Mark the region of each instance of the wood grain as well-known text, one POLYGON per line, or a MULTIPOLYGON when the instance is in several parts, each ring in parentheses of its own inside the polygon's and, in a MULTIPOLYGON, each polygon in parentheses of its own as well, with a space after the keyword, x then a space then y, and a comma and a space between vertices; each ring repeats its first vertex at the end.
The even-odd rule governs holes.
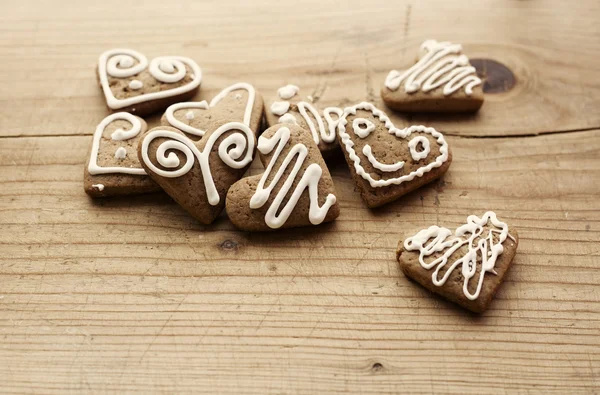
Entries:
MULTIPOLYGON (((3 2, 1 24, 0 145, 0 393, 220 393, 279 394, 350 393, 600 393, 600 386, 600 86, 600 4, 596 1, 385 1, 335 3, 312 0, 301 2, 232 1, 190 3, 149 1, 135 5, 113 0, 98 2, 3 2), (224 215, 211 226, 201 226, 164 194, 92 201, 82 191, 83 166, 93 130, 107 112, 93 75, 96 59, 107 47, 132 46, 148 55, 179 54, 194 57, 204 69, 203 99, 226 85, 242 80, 254 83, 268 99, 280 85, 292 81, 324 103, 345 105, 368 99, 378 103, 379 86, 390 69, 409 65, 420 42, 428 37, 461 42, 490 78, 490 92, 476 117, 392 117, 398 124, 423 122, 446 132, 455 158, 445 178, 376 211, 363 206, 343 162, 330 165, 341 206, 340 219, 323 226, 264 235, 236 231, 224 215), (477 317, 430 294, 401 275, 393 254, 399 238, 432 223, 454 228, 470 214, 491 210, 519 230, 520 246, 513 266, 489 311, 477 317), (515 76, 513 87, 506 71, 487 59, 501 63, 515 76)), ((249 174, 261 174, 262 168, 255 162, 249 174)))
POLYGON ((93 71, 100 53, 112 47, 133 47, 151 57, 167 54, 177 54, 193 57, 203 69, 204 81, 200 97, 209 97, 228 84, 242 80, 252 82, 269 100, 283 83, 293 82, 301 86, 303 95, 311 94, 327 104, 348 105, 364 100, 374 101, 382 107, 379 91, 389 70, 411 66, 422 41, 428 38, 460 42, 470 57, 496 60, 509 68, 516 78, 516 85, 507 92, 486 95, 486 102, 478 115, 445 117, 424 116, 405 118, 395 115, 392 120, 399 123, 426 123, 447 133, 463 135, 525 135, 600 127, 600 23, 600 2, 592 0, 579 1, 574 4, 562 0, 522 1, 489 0, 476 2, 439 0, 424 2, 378 0, 366 2, 352 1, 341 7, 334 2, 307 0, 298 8, 294 2, 244 1, 194 2, 186 3, 151 1, 140 7, 128 6, 117 0, 90 3, 84 2, 26 2, 14 1, 1 16, 2 27, 0 59, 3 69, 0 79, 1 130, 4 136, 89 134, 107 111, 93 71))
MULTIPOLYGON (((558 393, 595 393, 600 383, 599 293, 600 191, 600 133, 596 130, 534 137, 482 139, 449 137, 456 159, 444 179, 378 211, 365 209, 343 164, 332 168, 343 211, 337 221, 310 231, 296 230, 270 235, 237 232, 224 217, 211 226, 201 226, 163 194, 95 202, 85 196, 80 182, 89 136, 2 139, 0 157, 1 177, 0 207, 0 374, 5 392, 157 392, 188 391, 270 393, 354 392, 358 393, 431 392, 476 393, 502 391, 558 393), (474 316, 426 292, 401 274, 394 259, 395 245, 406 233, 433 223, 455 228, 467 215, 492 209, 520 231, 521 241, 515 263, 491 307, 482 317, 474 316)), ((262 172, 256 163, 250 173, 262 172)))

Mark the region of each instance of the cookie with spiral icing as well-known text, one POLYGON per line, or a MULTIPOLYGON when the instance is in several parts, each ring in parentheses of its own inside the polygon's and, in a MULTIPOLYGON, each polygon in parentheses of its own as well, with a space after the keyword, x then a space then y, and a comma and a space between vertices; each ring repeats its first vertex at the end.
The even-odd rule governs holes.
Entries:
POLYGON ((181 56, 160 56, 149 61, 144 54, 130 49, 111 49, 101 54, 97 68, 97 76, 108 107, 113 111, 123 111, 142 116, 163 110, 171 104, 190 99, 198 90, 202 80, 202 71, 196 62, 189 58, 181 56))
POLYGON ((264 131, 258 141, 257 149, 265 170, 263 174, 243 178, 232 186, 227 195, 226 210, 229 218, 238 229, 250 231, 271 231, 276 229, 315 225, 331 221, 338 217, 340 210, 333 181, 320 152, 309 131, 292 124, 278 124, 264 131))
POLYGON ((163 120, 164 125, 150 130, 141 139, 138 146, 138 157, 145 171, 177 202, 194 217, 203 224, 211 224, 222 211, 225 206, 225 197, 231 185, 242 177, 252 162, 256 147, 256 137, 263 111, 262 97, 248 83, 237 83, 224 89, 210 101, 176 103, 168 109, 163 120))
POLYGON ((435 40, 427 40, 422 43, 416 63, 410 67, 402 70, 391 70, 385 79, 381 92, 381 96, 386 105, 395 110, 406 112, 474 112, 480 108, 484 100, 482 81, 478 76, 476 70, 470 63, 468 58, 463 52, 462 45, 449 42, 439 42, 435 40))
POLYGON ((148 176, 138 160, 137 151, 138 141, 147 129, 147 123, 142 119, 127 112, 118 112, 108 116, 99 123, 93 135, 91 147, 87 162, 84 169, 84 190, 91 198, 121 195, 128 195, 159 191, 160 187, 148 176))

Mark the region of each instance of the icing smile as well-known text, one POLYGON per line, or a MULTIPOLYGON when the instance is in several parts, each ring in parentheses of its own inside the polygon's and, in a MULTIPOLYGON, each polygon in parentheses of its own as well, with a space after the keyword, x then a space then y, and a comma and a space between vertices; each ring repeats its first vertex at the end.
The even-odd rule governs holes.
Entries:
POLYGON ((373 156, 372 151, 370 145, 365 145, 363 149, 363 153, 367 158, 372 165, 377 169, 386 172, 393 172, 402 169, 405 163, 404 161, 399 161, 393 164, 385 164, 380 162, 373 156))

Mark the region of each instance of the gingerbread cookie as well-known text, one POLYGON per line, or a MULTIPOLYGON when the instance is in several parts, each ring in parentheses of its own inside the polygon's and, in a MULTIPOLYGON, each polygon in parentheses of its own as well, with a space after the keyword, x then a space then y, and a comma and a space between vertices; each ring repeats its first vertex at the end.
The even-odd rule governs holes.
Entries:
POLYGON ((381 97, 387 106, 398 111, 413 112, 470 112, 477 111, 483 103, 484 99, 481 79, 477 76, 475 68, 471 66, 466 55, 462 54, 462 45, 448 42, 438 42, 434 40, 428 40, 422 43, 417 63, 407 70, 403 71, 392 70, 387 77, 381 92, 381 97))
POLYGON ((151 130, 143 136, 138 152, 142 165, 156 182, 185 209, 202 223, 210 225, 225 207, 225 196, 230 186, 242 177, 252 161, 256 142, 256 136, 262 115, 263 105, 262 99, 250 84, 240 83, 226 88, 213 99, 207 109, 206 102, 194 103, 181 103, 181 106, 171 107, 164 119, 185 131, 168 126, 162 126, 151 130), (242 121, 230 121, 238 119, 242 121))
POLYGON ((328 107, 321 110, 312 103, 312 99, 309 95, 305 100, 301 100, 298 94, 300 89, 294 85, 287 85, 278 89, 278 98, 269 105, 265 112, 266 116, 267 125, 270 126, 281 123, 294 124, 310 131, 314 141, 318 146, 325 158, 328 158, 332 153, 337 151, 338 147, 336 136, 336 129, 338 120, 342 113, 342 109, 335 107, 328 107))
POLYGON ((319 150, 310 133, 296 125, 286 125, 280 124, 267 129, 260 137, 258 143, 259 156, 266 170, 262 175, 247 177, 235 183, 230 189, 227 195, 227 214, 234 225, 240 229, 251 231, 264 231, 282 228, 287 228, 318 224, 334 220, 339 214, 339 207, 336 201, 334 184, 319 150))
POLYGON ((351 172, 362 198, 368 207, 377 207, 394 200, 407 193, 442 176, 451 164, 452 156, 444 136, 433 128, 422 126, 413 126, 402 129, 396 128, 385 114, 370 103, 363 102, 354 106, 345 108, 338 125, 339 140, 351 172))
POLYGON ((419 232, 398 245, 397 256, 401 269, 406 275, 430 290, 474 312, 483 312, 488 306, 503 280, 506 273, 510 266, 518 245, 518 233, 505 223, 498 220, 494 212, 488 211, 480 218, 474 215, 467 217, 467 223, 457 228, 454 233, 449 229, 436 226, 432 226, 419 232))
POLYGON ((108 116, 98 125, 92 139, 92 144, 84 172, 84 191, 92 197, 99 197, 143 193, 161 190, 159 186, 147 176, 140 164, 137 155, 137 146, 139 138, 147 129, 147 123, 140 118, 126 112, 119 112, 108 116))
POLYGON ((241 81, 224 89, 211 100, 210 104, 206 101, 177 103, 169 106, 161 119, 161 123, 166 126, 172 126, 184 132, 193 140, 199 140, 208 131, 215 130, 223 124, 236 121, 241 122, 254 131, 259 129, 263 111, 263 101, 252 85, 241 81))
POLYGON ((155 58, 149 63, 146 57, 141 53, 128 49, 113 49, 105 52, 100 56, 97 71, 100 84, 108 106, 112 110, 126 111, 142 116, 165 109, 171 104, 191 98, 198 91, 202 78, 201 68, 191 59, 179 56, 163 56, 155 58))

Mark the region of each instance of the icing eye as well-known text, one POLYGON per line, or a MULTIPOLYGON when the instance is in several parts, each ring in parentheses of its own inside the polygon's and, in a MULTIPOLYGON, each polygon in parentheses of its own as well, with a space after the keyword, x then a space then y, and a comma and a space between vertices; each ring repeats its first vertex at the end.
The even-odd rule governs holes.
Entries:
POLYGON ((353 122, 353 130, 356 135, 363 139, 367 137, 371 132, 375 130, 375 126, 373 122, 367 119, 363 118, 356 118, 353 122))
POLYGON ((426 137, 422 136, 417 136, 410 140, 408 144, 410 151, 412 157, 414 161, 418 161, 427 157, 430 152, 430 145, 429 141, 426 137))

